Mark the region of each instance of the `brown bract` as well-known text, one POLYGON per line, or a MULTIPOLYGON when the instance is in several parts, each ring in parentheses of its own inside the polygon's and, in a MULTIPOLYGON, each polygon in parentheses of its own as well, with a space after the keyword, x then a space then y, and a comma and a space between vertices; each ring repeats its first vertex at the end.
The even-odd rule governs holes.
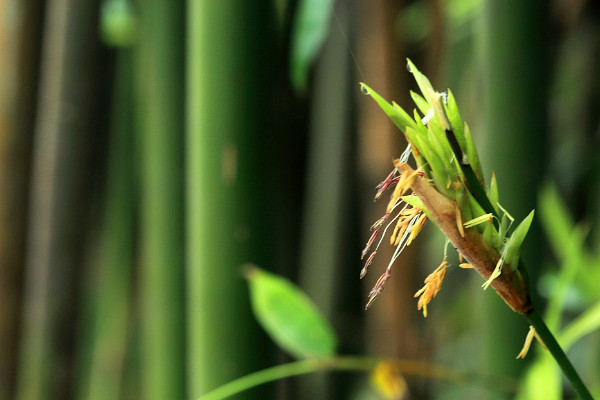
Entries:
MULTIPOLYGON (((487 244, 480 233, 474 228, 464 229, 464 236, 457 225, 457 221, 461 221, 460 213, 455 203, 441 194, 422 177, 416 176, 411 185, 412 190, 416 193, 424 205, 431 218, 457 250, 484 279, 488 280, 495 268, 500 258, 498 252, 487 244)), ((514 311, 525 314, 534 309, 526 286, 520 274, 513 270, 513 266, 504 265, 501 275, 492 281, 491 285, 502 298, 514 311)), ((406 162, 397 166, 400 173, 415 177, 415 172, 406 162)))

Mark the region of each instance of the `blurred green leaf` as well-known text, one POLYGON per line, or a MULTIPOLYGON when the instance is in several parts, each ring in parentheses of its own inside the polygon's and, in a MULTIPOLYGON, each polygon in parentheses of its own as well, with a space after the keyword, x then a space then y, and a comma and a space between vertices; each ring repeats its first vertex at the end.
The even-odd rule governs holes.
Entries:
POLYGON ((323 358, 331 356, 335 353, 337 339, 332 328, 313 303, 300 289, 289 281, 283 278, 251 266, 246 274, 249 282, 252 305, 255 316, 264 329, 277 344, 296 358, 310 358, 314 357, 323 358))
POLYGON ((566 250, 565 242, 568 242, 570 236, 575 226, 575 224, 559 194, 555 186, 551 184, 546 184, 542 189, 540 193, 539 209, 540 215, 540 221, 551 244, 551 247, 559 258, 561 262, 565 260, 566 250))
POLYGON ((114 47, 126 47, 131 46, 135 42, 137 35, 137 19, 128 0, 105 0, 101 6, 100 31, 102 40, 106 45, 114 47))
POLYGON ((329 31, 330 19, 333 9, 332 0, 300 0, 298 4, 293 26, 291 50, 291 78, 292 84, 297 91, 302 92, 306 90, 308 78, 309 70, 324 42, 329 31))
POLYGON ((569 348, 582 337, 596 330, 600 329, 600 301, 599 301, 569 324, 563 331, 561 335, 561 341, 565 349, 569 348))

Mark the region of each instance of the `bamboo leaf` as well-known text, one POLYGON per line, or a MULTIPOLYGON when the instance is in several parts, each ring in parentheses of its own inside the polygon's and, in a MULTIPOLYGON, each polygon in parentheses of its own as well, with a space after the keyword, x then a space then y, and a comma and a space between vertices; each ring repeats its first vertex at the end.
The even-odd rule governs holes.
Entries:
POLYGON ((424 97, 428 102, 432 106, 431 102, 429 98, 429 92, 435 92, 428 78, 418 70, 414 64, 408 58, 407 60, 409 70, 413 75, 424 97))
POLYGON ((323 358, 334 355, 337 341, 335 334, 332 328, 313 303, 300 289, 289 281, 285 279, 251 266, 247 273, 250 289, 252 306, 255 316, 261 325, 274 341, 283 349, 298 358, 307 358, 316 357, 323 358))
POLYGON ((380 107, 386 114, 403 133, 407 127, 415 127, 415 123, 407 113, 400 107, 396 103, 391 104, 366 84, 361 83, 361 89, 363 93, 371 96, 377 103, 380 107))
POLYGON ((499 201, 499 195, 496 176, 493 172, 488 192, 488 197, 497 214, 499 214, 499 209, 498 205, 499 201))
POLYGON ((484 180, 484 176, 482 170, 480 161, 476 147, 469 127, 465 121, 464 126, 464 133, 466 149, 465 149, 469 163, 475 172, 476 176, 483 185, 484 180))
POLYGON ((425 115, 426 115, 431 108, 431 107, 425 98, 424 98, 417 93, 412 91, 410 91, 411 96, 414 102, 417 106, 420 111, 425 115))
POLYGON ((455 136, 460 146, 464 153, 467 153, 467 142, 465 137, 464 128, 464 124, 460 115, 460 113, 454 97, 452 91, 448 88, 447 95, 447 103, 443 105, 448 119, 452 127, 455 136))

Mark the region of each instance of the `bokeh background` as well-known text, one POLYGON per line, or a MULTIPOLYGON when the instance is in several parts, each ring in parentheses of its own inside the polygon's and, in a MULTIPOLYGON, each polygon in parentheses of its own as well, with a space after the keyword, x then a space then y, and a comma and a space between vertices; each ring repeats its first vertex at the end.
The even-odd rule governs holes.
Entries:
MULTIPOLYGON (((487 180, 495 170, 499 183, 501 204, 519 221, 536 207, 536 222, 523 247, 536 303, 547 312, 555 332, 580 324, 570 338, 569 356, 597 396, 600 389, 600 200, 600 4, 592 0, 187 0, 0 0, 0 399, 192 399, 243 374, 292 360, 272 343, 253 318, 240 265, 250 262, 297 282, 332 323, 340 339, 339 353, 411 359, 499 378, 498 384, 450 383, 408 374, 406 399, 461 399, 548 398, 544 390, 561 382, 557 371, 546 363, 542 348, 536 344, 525 361, 515 360, 528 328, 491 290, 483 292, 479 275, 452 267, 425 320, 412 297, 443 256, 443 241, 431 226, 399 259, 387 289, 365 313, 366 295, 387 264, 392 250, 380 251, 366 278, 359 281, 360 253, 372 223, 383 213, 386 202, 372 203, 373 189, 392 169, 391 161, 406 147, 403 138, 372 100, 360 93, 358 82, 364 81, 387 98, 412 111, 409 90, 418 90, 405 66, 409 56, 439 91, 451 87, 479 146, 487 180)), ((325 373, 271 384, 236 397, 240 399, 380 399, 365 373, 325 373)), ((567 383, 556 398, 575 398, 567 383)))

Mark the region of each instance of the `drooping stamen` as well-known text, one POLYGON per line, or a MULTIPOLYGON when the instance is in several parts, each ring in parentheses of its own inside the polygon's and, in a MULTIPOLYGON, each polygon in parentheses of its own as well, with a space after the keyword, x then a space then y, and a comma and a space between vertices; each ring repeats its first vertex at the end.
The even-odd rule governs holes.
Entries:
POLYGON ((370 265, 375 256, 377 251, 373 251, 365 263, 365 264, 360 273, 360 279, 364 278, 367 272, 367 269, 370 265))
POLYGON ((381 196, 389 187, 394 185, 395 184, 399 181, 399 177, 395 177, 397 170, 398 169, 394 169, 384 180, 377 185, 375 189, 376 191, 375 198, 374 196, 374 201, 377 201, 381 196))
POLYGON ((372 231, 379 230, 388 217, 389 217, 390 213, 386 213, 380 218, 371 226, 370 231, 372 231))
POLYGON ((369 250, 371 246, 375 240, 379 233, 379 230, 375 230, 369 239, 367 243, 365 248, 363 250, 361 255, 361 259, 363 259, 369 250))
POLYGON ((373 288, 369 294, 369 299, 365 307, 365 310, 369 308, 377 297, 384 291, 387 282, 392 273, 388 267, 384 273, 378 280, 373 288))

